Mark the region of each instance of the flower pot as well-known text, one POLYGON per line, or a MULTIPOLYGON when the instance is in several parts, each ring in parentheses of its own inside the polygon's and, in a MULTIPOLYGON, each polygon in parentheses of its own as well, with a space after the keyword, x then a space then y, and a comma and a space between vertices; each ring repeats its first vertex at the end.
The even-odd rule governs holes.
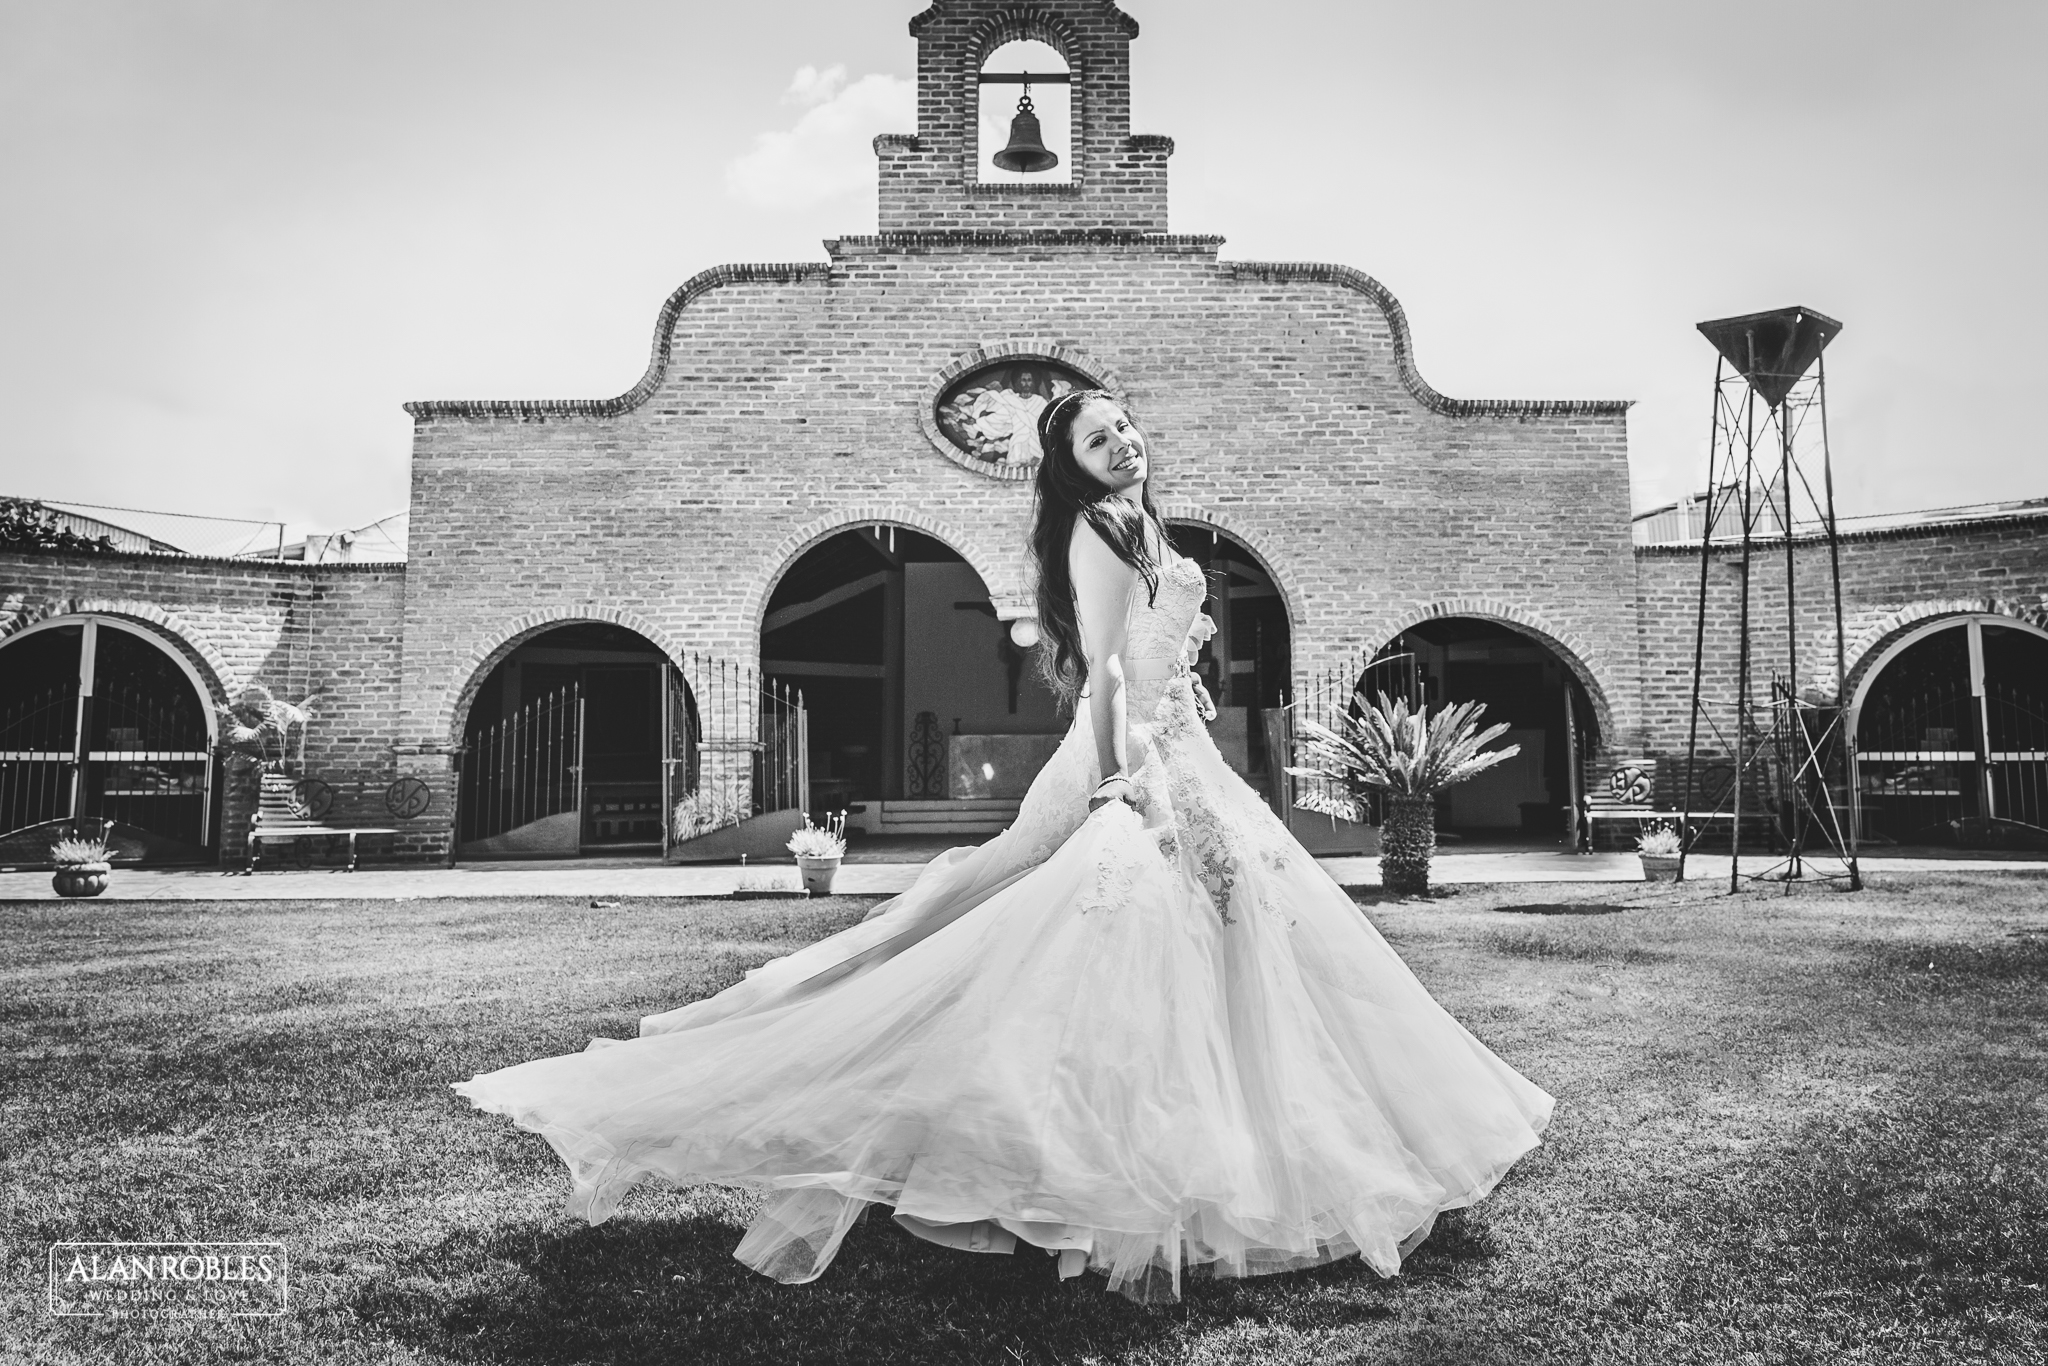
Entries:
POLYGON ((1646 880, 1654 882, 1678 882, 1680 859, 1678 855, 1653 855, 1645 854, 1640 856, 1646 880))
POLYGON ((1426 895, 1429 887, 1429 868, 1435 846, 1435 802, 1433 797, 1390 794, 1384 798, 1380 864, 1383 888, 1392 895, 1426 895))
POLYGON ((54 872, 52 886, 59 896, 78 897, 95 896, 104 891, 108 884, 111 866, 107 861, 59 866, 54 872))
POLYGON ((804 888, 813 896, 830 896, 834 877, 840 866, 843 856, 836 855, 828 857, 797 856, 804 888))

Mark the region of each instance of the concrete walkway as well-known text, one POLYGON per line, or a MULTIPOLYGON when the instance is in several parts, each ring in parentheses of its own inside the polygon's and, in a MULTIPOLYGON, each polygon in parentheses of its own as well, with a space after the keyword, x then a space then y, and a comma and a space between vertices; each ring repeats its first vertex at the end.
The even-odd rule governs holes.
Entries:
MULTIPOLYGON (((367 900, 525 898, 724 897, 742 889, 795 888, 800 885, 794 866, 665 866, 649 861, 591 860, 550 863, 481 863, 455 867, 261 872, 250 877, 213 869, 118 869, 99 901, 224 900, 367 900)), ((1631 883, 1644 880, 1636 855, 1505 852, 1439 853, 1431 865, 1436 884, 1631 883)), ((1862 863, 1867 876, 1962 872, 2048 872, 2048 860, 1870 859, 1862 863)), ((833 890, 847 895, 891 895, 909 887, 922 863, 849 863, 839 870, 833 890)), ((56 900, 49 872, 0 872, 0 901, 56 900)), ((1344 887, 1379 886, 1377 858, 1332 856, 1318 861, 1344 887)), ((1692 880, 1727 880, 1728 856, 1702 855, 1689 861, 1692 880)), ((1744 873, 1763 873, 1772 860, 1744 858, 1744 873)))
MULTIPOLYGON (((723 897, 743 888, 796 888, 801 884, 793 864, 666 866, 650 861, 592 860, 551 863, 473 863, 451 868, 405 868, 260 872, 247 876, 214 869, 117 869, 100 900, 274 900, 565 897, 723 897)), ((1433 879, 1442 883, 1641 881, 1642 871, 1636 856, 1505 853, 1440 854, 1433 862, 1433 879)), ((844 863, 835 878, 834 892, 852 895, 890 895, 908 888, 922 868, 922 863, 844 863)), ((48 871, 0 873, 0 900, 56 900, 48 871)), ((1378 886, 1377 858, 1328 858, 1319 861, 1342 886, 1378 886)))

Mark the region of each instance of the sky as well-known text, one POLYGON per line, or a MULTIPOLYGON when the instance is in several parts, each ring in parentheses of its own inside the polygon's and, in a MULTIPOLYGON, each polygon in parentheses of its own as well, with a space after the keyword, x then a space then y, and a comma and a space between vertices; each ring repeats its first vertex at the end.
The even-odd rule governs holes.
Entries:
MULTIPOLYGON (((0 0, 0 494, 286 521, 299 531, 358 527, 406 506, 412 399, 610 397, 639 379, 661 302, 682 280, 721 262, 823 260, 821 239, 875 229, 873 133, 914 131, 914 3, 458 0, 0 0)), ((1423 376, 1449 396, 1631 398, 1632 498, 1644 510, 1703 482, 1714 358, 1696 321, 1800 303, 1846 324, 1828 353, 1830 420, 1841 511, 1871 513, 2048 495, 2048 459, 2036 414, 2048 349, 2038 318, 2048 297, 2048 79, 2048 7, 2035 0, 1659 0, 1267 0, 1133 0, 1133 131, 1172 135, 1172 229, 1225 236, 1225 259, 1337 261, 1374 275, 1404 303, 1423 376)))

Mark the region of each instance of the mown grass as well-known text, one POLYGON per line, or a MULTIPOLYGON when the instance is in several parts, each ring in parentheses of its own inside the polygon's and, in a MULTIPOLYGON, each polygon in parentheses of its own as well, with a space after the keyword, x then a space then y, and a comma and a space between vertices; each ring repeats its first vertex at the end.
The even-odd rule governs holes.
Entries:
POLYGON ((544 1142, 465 1105, 446 1086, 474 1072, 634 1032, 638 1016, 722 987, 754 963, 858 918, 866 902, 457 902, 6 906, 0 1013, 5 1129, 0 1354, 21 1362, 1524 1362, 2037 1361, 2048 1355, 2048 881, 2018 874, 1885 881, 1861 894, 1625 886, 1468 889, 1410 903, 1360 896, 1368 913, 1452 1012, 1561 1102, 1546 1143, 1477 1208, 1447 1217, 1394 1281, 1349 1263, 1277 1278, 1195 1282, 1181 1305, 1147 1310, 1101 1291, 1099 1279, 1060 1284, 1048 1257, 957 1254, 907 1237, 878 1215, 859 1228, 821 1282, 792 1289, 756 1277, 729 1256, 750 1206, 735 1192, 641 1188, 614 1221, 593 1230, 559 1214, 565 1175, 544 1142), (293 1306, 282 1319, 192 1323, 57 1319, 43 1305, 44 1260, 53 1240, 281 1239, 293 1256, 293 1306))

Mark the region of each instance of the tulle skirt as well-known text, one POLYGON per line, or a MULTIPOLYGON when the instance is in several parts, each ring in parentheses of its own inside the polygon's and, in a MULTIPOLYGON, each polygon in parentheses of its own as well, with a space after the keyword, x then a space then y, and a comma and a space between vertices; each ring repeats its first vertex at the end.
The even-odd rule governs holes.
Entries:
POLYGON ((770 1196, 735 1254, 762 1273, 793 1283, 818 1277, 868 1204, 888 1205, 905 1229, 952 1247, 1002 1253, 1029 1244, 1060 1254, 1063 1275, 1092 1267, 1134 1299, 1174 1298, 1188 1268, 1231 1276, 1281 1271, 1354 1254, 1389 1276, 1442 1210, 1479 1200, 1539 1138, 1553 1099, 1494 1055, 1436 1003, 1351 901, 1220 758, 1179 679, 1160 688, 1131 731, 1142 813, 1121 801, 1084 815, 1095 766, 1084 716, 1035 784, 1015 827, 981 848, 952 850, 862 923, 758 969, 721 994, 642 1021, 641 1036, 483 1074, 453 1089, 547 1139, 571 1169, 570 1212, 598 1224, 643 1179, 748 1186, 770 1196))

